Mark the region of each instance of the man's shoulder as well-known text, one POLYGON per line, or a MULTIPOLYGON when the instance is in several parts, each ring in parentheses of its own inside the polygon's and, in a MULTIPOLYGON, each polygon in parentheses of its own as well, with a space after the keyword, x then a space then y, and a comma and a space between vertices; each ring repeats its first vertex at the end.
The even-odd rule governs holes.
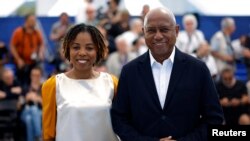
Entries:
POLYGON ((193 61, 197 61, 198 59, 193 56, 182 51, 177 48, 179 47, 176 47, 175 55, 175 59, 183 59, 187 61, 191 61, 189 60, 193 61))
POLYGON ((217 31, 212 37, 211 39, 214 39, 223 38, 224 36, 222 32, 223 31, 217 31))
POLYGON ((52 24, 52 28, 57 28, 61 25, 60 21, 57 21, 52 24))
POLYGON ((194 77, 194 78, 205 77, 206 75, 210 75, 210 72, 206 64, 201 60, 185 53, 182 53, 182 58, 184 58, 182 62, 184 63, 181 63, 181 61, 174 60, 174 63, 178 63, 182 65, 183 65, 185 66, 180 68, 184 69, 184 72, 186 72, 186 75, 190 75, 194 77))
POLYGON ((116 61, 118 60, 119 56, 118 52, 113 52, 108 56, 107 61, 107 62, 111 62, 116 61))
POLYGON ((180 55, 183 57, 181 58, 185 58, 184 59, 189 65, 190 66, 195 66, 200 67, 204 65, 205 63, 199 59, 195 57, 188 54, 184 53, 180 51, 179 54, 180 55))
POLYGON ((179 32, 178 37, 178 38, 182 38, 187 37, 187 34, 185 30, 183 30, 179 32))
POLYGON ((21 34, 23 32, 23 28, 24 27, 21 26, 17 27, 14 31, 15 34, 21 34))
MULTIPOLYGON (((145 53, 131 61, 123 67, 129 68, 132 67, 136 67, 138 64, 143 63, 150 63, 150 61, 148 57, 147 59, 148 52, 145 53)), ((194 57, 188 54, 184 53, 180 51, 176 52, 179 58, 180 57, 182 58, 190 64, 193 64, 200 65, 205 63, 203 62, 197 58, 194 57)), ((180 59, 178 58, 174 57, 176 58, 174 59, 180 59)))
POLYGON ((236 86, 243 88, 241 87, 246 88, 246 86, 244 82, 240 80, 236 80, 236 86))
POLYGON ((20 26, 18 27, 13 31, 11 39, 12 41, 11 42, 15 41, 13 42, 15 42, 20 40, 23 34, 23 28, 24 27, 20 26))

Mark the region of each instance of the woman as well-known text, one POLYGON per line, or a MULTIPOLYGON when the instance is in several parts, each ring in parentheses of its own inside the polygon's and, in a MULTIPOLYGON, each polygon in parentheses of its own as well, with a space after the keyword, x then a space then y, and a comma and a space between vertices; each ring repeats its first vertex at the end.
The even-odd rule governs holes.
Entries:
POLYGON ((41 82, 42 76, 42 72, 41 68, 37 67, 35 67, 31 70, 30 79, 31 81, 29 86, 28 87, 24 89, 25 95, 24 102, 25 102, 22 107, 21 120, 25 123, 26 131, 26 141, 32 141, 37 140, 41 138, 41 117, 42 113, 41 108, 42 104, 41 95, 41 88, 42 84, 41 82))
POLYGON ((117 79, 108 73, 95 71, 94 66, 106 57, 108 50, 106 45, 105 47, 104 39, 101 33, 94 27, 89 25, 80 24, 71 28, 68 33, 67 33, 63 42, 63 48, 65 57, 69 60, 73 68, 67 72, 53 76, 44 83, 42 88, 43 108, 43 140, 48 141, 54 140, 61 141, 116 141, 117 139, 111 127, 110 112, 110 108, 117 84, 117 79))

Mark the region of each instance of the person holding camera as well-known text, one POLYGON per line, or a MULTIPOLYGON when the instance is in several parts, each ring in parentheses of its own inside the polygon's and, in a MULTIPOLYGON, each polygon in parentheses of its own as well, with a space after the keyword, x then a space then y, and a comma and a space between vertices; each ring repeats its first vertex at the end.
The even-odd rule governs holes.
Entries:
POLYGON ((11 41, 10 44, 10 50, 15 62, 17 69, 17 77, 20 82, 23 86, 28 85, 30 80, 29 79, 28 80, 31 69, 39 63, 37 62, 43 60, 44 49, 44 45, 41 32, 35 28, 36 26, 36 16, 33 14, 27 14, 29 15, 25 16, 25 21, 23 26, 20 26, 16 28, 12 35, 11 41))
POLYGON ((25 94, 25 98, 23 97, 24 98, 20 101, 23 101, 21 109, 21 119, 25 125, 26 133, 26 140, 28 141, 32 141, 41 139, 42 126, 42 106, 41 89, 42 85, 41 81, 42 77, 42 69, 38 67, 34 67, 31 71, 30 76, 31 81, 28 87, 24 88, 25 94))

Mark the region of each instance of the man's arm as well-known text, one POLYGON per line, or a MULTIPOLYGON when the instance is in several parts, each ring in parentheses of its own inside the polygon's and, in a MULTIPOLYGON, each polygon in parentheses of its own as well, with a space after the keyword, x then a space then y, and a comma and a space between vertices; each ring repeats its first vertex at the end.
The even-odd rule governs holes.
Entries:
POLYGON ((25 65, 23 60, 19 55, 17 52, 16 48, 16 44, 18 43, 16 43, 18 38, 18 34, 17 30, 15 31, 13 32, 15 33, 13 33, 10 45, 10 50, 12 55, 17 62, 18 68, 21 68, 25 65))
POLYGON ((38 51, 39 58, 42 62, 43 61, 45 57, 44 55, 45 53, 44 54, 45 50, 45 45, 43 43, 39 48, 39 53, 38 51))
POLYGON ((56 28, 57 23, 56 23, 54 24, 53 24, 50 34, 50 40, 55 41, 59 40, 59 34, 57 32, 57 28, 56 30, 57 26, 56 28))
POLYGON ((122 141, 159 141, 159 139, 145 136, 143 136, 137 132, 135 128, 132 126, 131 119, 130 102, 130 98, 128 88, 129 82, 128 84, 127 78, 125 75, 126 71, 124 68, 121 73, 120 80, 119 78, 118 91, 117 96, 115 97, 112 105, 111 114, 112 123, 114 132, 120 137, 122 141))
POLYGON ((21 58, 18 54, 15 46, 11 45, 10 46, 10 50, 12 55, 17 62, 18 69, 19 68, 21 68, 25 65, 23 59, 21 59, 21 58))
POLYGON ((202 69, 201 75, 202 77, 200 81, 202 81, 201 86, 202 87, 201 102, 200 101, 201 112, 200 125, 191 132, 185 136, 176 140, 180 141, 207 141, 207 132, 208 134, 207 127, 209 125, 222 125, 223 121, 224 121, 224 117, 221 105, 220 104, 219 99, 215 86, 211 77, 209 71, 204 63, 201 64, 203 64, 201 69, 202 69))
POLYGON ((39 54, 37 54, 39 58, 40 61, 43 61, 44 59, 45 45, 44 39, 42 35, 41 31, 37 30, 38 42, 38 48, 37 53, 39 54))
POLYGON ((231 55, 224 54, 220 53, 221 43, 222 41, 223 43, 224 37, 218 36, 215 37, 211 39, 211 54, 216 58, 229 63, 235 62, 234 61, 235 58, 231 55))
POLYGON ((216 51, 212 51, 211 53, 214 57, 226 62, 230 63, 234 62, 234 60, 233 56, 229 55, 224 55, 216 51))

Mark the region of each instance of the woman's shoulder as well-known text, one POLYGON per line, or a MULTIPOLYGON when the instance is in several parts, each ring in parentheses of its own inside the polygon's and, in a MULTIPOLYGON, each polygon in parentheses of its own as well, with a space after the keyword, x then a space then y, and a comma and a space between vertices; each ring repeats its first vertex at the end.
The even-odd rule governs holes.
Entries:
POLYGON ((56 76, 58 75, 54 75, 50 77, 45 81, 43 82, 42 87, 51 86, 53 86, 56 82, 56 76))
POLYGON ((112 85, 112 88, 114 88, 114 92, 115 96, 117 92, 118 81, 118 77, 110 73, 104 72, 100 72, 100 76, 101 76, 105 79, 106 79, 108 83, 112 85))
POLYGON ((115 75, 107 72, 100 72, 100 77, 105 79, 109 79, 116 80, 118 79, 115 75))

